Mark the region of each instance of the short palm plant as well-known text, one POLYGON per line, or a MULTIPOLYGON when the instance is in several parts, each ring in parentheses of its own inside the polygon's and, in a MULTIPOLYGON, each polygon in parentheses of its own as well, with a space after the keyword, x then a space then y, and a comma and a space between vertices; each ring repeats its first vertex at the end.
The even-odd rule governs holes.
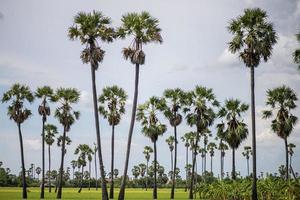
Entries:
POLYGON ((249 159, 252 154, 252 150, 251 146, 244 146, 244 152, 243 150, 242 155, 246 158, 247 164, 247 171, 248 177, 250 175, 249 170, 249 159))
POLYGON ((8 91, 4 93, 2 99, 2 103, 9 102, 12 104, 8 106, 8 110, 7 115, 9 116, 10 120, 14 120, 18 127, 20 146, 21 153, 22 173, 22 186, 23 190, 22 197, 23 199, 27 199, 27 188, 25 170, 24 152, 23 145, 23 141, 21 128, 21 124, 31 116, 31 111, 25 107, 25 103, 27 102, 31 103, 34 101, 34 97, 32 92, 31 92, 29 87, 25 85, 15 84, 8 90, 8 91))
POLYGON ((211 164, 210 162, 211 166, 210 165, 211 170, 210 168, 211 173, 213 172, 212 168, 213 170, 213 158, 215 154, 215 150, 217 149, 217 145, 215 143, 211 142, 210 142, 207 147, 207 150, 209 154, 211 159, 211 164))
MULTIPOLYGON (((151 97, 148 101, 138 107, 137 120, 141 122, 142 128, 142 132, 146 137, 150 138, 153 143, 154 147, 154 163, 158 163, 157 162, 157 148, 156 144, 159 136, 163 135, 166 131, 167 129, 165 124, 162 124, 158 118, 158 116, 163 110, 163 109, 165 102, 162 100, 156 97, 151 97)), ((153 195, 153 199, 157 199, 157 178, 156 176, 157 172, 157 168, 156 164, 154 164, 154 180, 153 195)))
POLYGON ((171 172, 173 169, 173 154, 174 146, 175 138, 174 136, 170 136, 165 140, 168 146, 170 151, 171 161, 171 172))
POLYGON ((132 175, 133 175, 136 180, 140 174, 140 170, 139 166, 133 166, 132 171, 132 175))
MULTIPOLYGON (((100 114, 105 118, 108 120, 109 124, 112 128, 111 145, 111 172, 109 173, 113 174, 114 166, 114 150, 115 126, 119 124, 121 120, 121 116, 126 113, 125 112, 125 106, 127 98, 127 94, 126 93, 123 89, 118 87, 119 86, 113 85, 115 86, 104 88, 102 94, 100 95, 98 100, 100 104, 99 109, 100 114)), ((114 198, 114 179, 112 175, 111 181, 109 198, 112 199, 114 198)))
POLYGON ((227 144, 225 144, 223 139, 220 139, 220 140, 219 144, 218 149, 220 152, 220 168, 221 180, 223 179, 224 175, 224 167, 225 151, 227 151, 229 149, 227 144))
POLYGON ((63 127, 63 131, 61 149, 61 159, 59 177, 59 184, 57 196, 58 199, 61 199, 62 193, 63 168, 64 164, 64 160, 66 148, 66 136, 67 132, 69 132, 71 127, 75 122, 75 120, 78 120, 80 115, 79 111, 74 111, 72 107, 72 104, 77 104, 80 98, 80 92, 73 88, 61 88, 56 91, 55 97, 56 101, 60 104, 58 108, 56 108, 55 112, 55 116, 63 127))
POLYGON ((285 164, 286 170, 286 174, 285 178, 288 180, 289 177, 288 172, 289 167, 288 154, 288 142, 287 140, 294 128, 298 118, 292 114, 292 110, 296 109, 296 104, 297 98, 296 93, 290 88, 286 86, 282 86, 277 88, 271 89, 267 91, 267 98, 266 105, 270 107, 270 110, 263 111, 263 118, 269 118, 273 117, 271 123, 271 127, 272 131, 278 135, 278 136, 284 140, 285 147, 286 165, 285 164))
MULTIPOLYGON (((296 49, 293 54, 293 58, 295 63, 298 64, 298 69, 300 69, 300 49, 296 49)), ((296 33, 296 38, 299 43, 300 41, 300 31, 297 35, 296 33)))
POLYGON ((123 53, 125 60, 129 59, 134 66, 135 64, 135 85, 133 102, 131 120, 128 137, 127 148, 125 162, 123 177, 121 183, 119 196, 119 200, 124 200, 125 196, 125 192, 126 180, 128 168, 130 152, 131 143, 134 126, 135 119, 136 117, 136 113, 138 94, 139 75, 140 65, 144 65, 146 56, 143 50, 143 45, 153 42, 157 42, 162 43, 162 38, 160 34, 161 30, 158 26, 159 21, 151 16, 148 12, 143 12, 139 14, 137 13, 130 13, 122 16, 122 23, 117 32, 118 36, 123 39, 127 36, 133 37, 131 44, 128 48, 123 48, 123 53))
MULTIPOLYGON (((186 162, 185 164, 187 167, 188 163, 189 158, 188 157, 189 153, 190 141, 192 133, 190 132, 188 132, 184 134, 181 138, 181 139, 184 143, 184 145, 186 149, 186 162)), ((185 191, 187 191, 188 183, 188 172, 186 168, 186 184, 185 191)))
POLYGON ((72 178, 74 181, 74 171, 77 166, 78 162, 77 164, 77 160, 73 160, 71 161, 72 173, 72 178))
POLYGON ((221 108, 218 114, 218 115, 221 119, 225 121, 217 125, 218 129, 218 131, 222 133, 223 136, 224 134, 224 139, 230 147, 232 150, 232 179, 236 180, 235 159, 235 152, 236 150, 243 141, 247 138, 248 134, 248 130, 247 126, 243 121, 242 114, 246 112, 248 110, 249 106, 246 104, 242 103, 237 99, 229 99, 225 101, 225 105, 221 108))
POLYGON ((149 164, 150 157, 152 152, 153 154, 153 150, 152 147, 148 146, 145 146, 144 149, 143 153, 145 157, 146 161, 146 171, 147 175, 146 180, 146 190, 147 192, 148 178, 148 174, 149 168, 148 170, 149 164))
POLYGON ((39 176, 42 170, 40 167, 37 167, 35 170, 36 174, 38 174, 38 179, 39 181, 39 176))

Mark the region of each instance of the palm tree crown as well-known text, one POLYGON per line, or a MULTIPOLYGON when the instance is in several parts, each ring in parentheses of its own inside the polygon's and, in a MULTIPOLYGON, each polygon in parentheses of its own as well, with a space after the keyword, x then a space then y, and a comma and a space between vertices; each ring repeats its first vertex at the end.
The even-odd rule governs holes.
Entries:
POLYGON ((45 140, 46 144, 50 145, 50 146, 54 143, 55 139, 54 139, 56 134, 58 133, 57 128, 55 125, 51 124, 46 124, 45 127, 45 140))

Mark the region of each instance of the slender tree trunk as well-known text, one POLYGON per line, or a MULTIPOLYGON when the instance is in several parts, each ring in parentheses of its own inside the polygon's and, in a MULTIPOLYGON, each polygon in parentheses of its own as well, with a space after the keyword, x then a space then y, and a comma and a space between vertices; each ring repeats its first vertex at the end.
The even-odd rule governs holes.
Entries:
POLYGON ((223 179, 223 161, 222 163, 223 159, 223 152, 221 149, 220 156, 220 175, 222 181, 223 179))
POLYGON ((204 148, 205 149, 204 156, 204 174, 206 171, 206 145, 205 143, 204 148))
POLYGON ((287 139, 285 136, 284 141, 285 145, 285 149, 286 163, 285 178, 287 181, 289 178, 289 167, 288 152, 288 146, 287 139))
POLYGON ((22 197, 23 199, 27 199, 27 188, 26 179, 25 170, 26 172, 25 168, 24 155, 23 142, 21 129, 21 125, 19 122, 18 124, 19 139, 20 145, 21 155, 22 171, 22 189, 23 187, 22 197))
MULTIPOLYGON (((102 187, 102 200, 108 200, 108 194, 107 189, 105 176, 104 171, 104 167, 102 155, 101 139, 100 135, 100 131, 99 116, 98 111, 97 96, 96 83, 95 70, 92 64, 91 63, 91 68, 92 84, 93 96, 94 112, 96 131, 97 143, 98 153, 98 157, 99 161, 101 178, 102 187)), ((94 48, 94 45, 91 45, 91 48, 94 48)))
POLYGON ((64 127, 63 134, 62 144, 61 153, 61 160, 59 172, 59 183, 57 195, 57 199, 61 199, 62 195, 62 189, 63 173, 64 161, 65 149, 65 145, 66 131, 66 127, 64 127))
MULTIPOLYGON (((177 136, 177 127, 175 124, 174 129, 175 144, 174 157, 174 164, 173 171, 172 184, 171 195, 171 199, 174 199, 175 188, 176 180, 176 176, 177 160, 177 143, 178 145, 177 136)), ((175 115, 176 117, 176 113, 175 111, 175 115)))
POLYGON ((213 162, 213 156, 211 156, 211 164, 210 162, 211 166, 210 165, 211 169, 212 170, 210 170, 212 174, 213 162))
MULTIPOLYGON (((48 181, 49 192, 51 193, 51 158, 50 145, 48 145, 48 166, 49 170, 48 181)), ((74 175, 73 178, 74 180, 74 175)))
POLYGON ((91 161, 89 161, 89 189, 87 190, 90 190, 91 182, 91 161))
POLYGON ((135 121, 137 102, 138 96, 138 92, 139 74, 139 64, 136 64, 135 81, 135 86, 133 103, 131 120, 128 138, 126 155, 125 162, 124 171, 121 183, 119 195, 118 200, 124 200, 125 196, 126 179, 128 170, 129 159, 130 153, 131 143, 133 131, 135 121))
POLYGON ((233 147, 232 152, 232 179, 235 180, 236 179, 235 164, 235 150, 233 147))
POLYGON ((186 180, 185 193, 187 191, 188 183, 188 167, 187 169, 188 161, 188 147, 186 147, 186 180))
POLYGON ((84 166, 82 166, 82 170, 81 177, 80 187, 78 191, 78 193, 80 193, 82 189, 83 182, 84 170, 84 166))
POLYGON ((290 160, 289 161, 289 173, 291 177, 292 174, 292 155, 289 155, 290 160))
POLYGON ((110 196, 109 194, 110 199, 113 199, 114 197, 114 178, 113 174, 114 168, 114 135, 115 125, 112 125, 112 129, 111 144, 111 181, 110 192, 110 196))
POLYGON ((96 183, 95 181, 96 186, 96 190, 98 190, 98 185, 97 172, 97 164, 96 155, 96 151, 95 153, 94 158, 95 162, 94 160, 95 164, 95 177, 96 183))
POLYGON ((57 193, 58 183, 58 174, 55 178, 55 193, 57 193))
POLYGON ((255 87, 254 66, 253 66, 249 69, 251 69, 251 108, 252 126, 252 145, 253 155, 252 157, 253 161, 252 166, 253 164, 253 173, 252 192, 252 200, 257 200, 257 182, 256 163, 256 133, 255 114, 255 87))
MULTIPOLYGON (((45 187, 44 188, 45 176, 45 131, 44 129, 45 125, 45 121, 46 121, 44 116, 43 115, 42 126, 42 173, 41 188, 40 199, 44 199, 44 189, 45 187)), ((45 99, 44 101, 44 108, 45 106, 45 99)))
POLYGON ((147 192, 148 182, 148 176, 149 178, 148 171, 148 166, 149 160, 147 160, 146 173, 146 190, 147 192))
POLYGON ((156 140, 154 143, 154 180, 153 195, 153 199, 156 200, 157 198, 157 153, 156 140))
POLYGON ((249 175, 249 158, 247 158, 247 167, 248 177, 249 175))
MULTIPOLYGON (((193 156, 192 169, 191 180, 190 184, 189 199, 193 199, 193 193, 194 189, 193 191, 194 186, 195 170, 196 160, 197 152, 196 147, 194 150, 193 156)), ((199 135, 198 137, 199 133, 197 133, 196 140, 196 142, 195 147, 199 146, 198 145, 199 135)))
MULTIPOLYGON (((173 153, 174 152, 170 151, 170 155, 171 165, 171 172, 172 170, 174 174, 173 167, 173 153)), ((172 176, 171 179, 173 180, 172 176)))

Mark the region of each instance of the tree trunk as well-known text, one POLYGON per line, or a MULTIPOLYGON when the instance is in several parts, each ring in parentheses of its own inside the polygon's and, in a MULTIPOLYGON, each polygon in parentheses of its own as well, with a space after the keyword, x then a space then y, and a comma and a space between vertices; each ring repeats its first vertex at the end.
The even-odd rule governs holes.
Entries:
MULTIPOLYGON (((174 157, 174 164, 173 171, 172 184, 171 195, 171 199, 174 199, 175 188, 176 180, 176 176, 177 160, 177 142, 178 144, 177 137, 177 127, 175 124, 174 129, 175 144, 174 157)), ((175 115, 176 117, 176 113, 175 111, 175 115)))
POLYGON ((24 155, 23 142, 21 130, 21 125, 19 122, 18 124, 19 140, 20 144, 21 156, 22 172, 22 189, 23 187, 22 197, 23 199, 27 199, 27 188, 26 179, 25 170, 26 172, 25 168, 24 155))
POLYGON ((185 193, 187 191, 188 183, 188 167, 187 169, 188 161, 188 147, 186 147, 186 180, 185 193))
POLYGON ((114 135, 115 125, 112 125, 112 129, 111 144, 111 181, 110 192, 110 196, 109 194, 110 199, 113 199, 114 197, 114 175, 113 177, 114 172, 113 174, 114 168, 114 135))
POLYGON ((250 175, 249 172, 249 158, 247 158, 247 167, 248 177, 250 175))
POLYGON ((95 164, 95 177, 96 183, 95 181, 96 186, 96 190, 98 190, 98 185, 97 172, 97 164, 96 155, 96 151, 95 153, 94 158, 95 162, 94 160, 95 164))
POLYGON ((61 153, 61 160, 59 172, 59 183, 57 195, 57 199, 61 199, 62 195, 62 189, 63 173, 64 161, 65 149, 65 145, 66 131, 66 127, 64 127, 63 134, 62 144, 61 153))
MULTIPOLYGON (((44 199, 44 190, 45 174, 45 140, 44 142, 45 138, 45 131, 44 129, 45 125, 45 121, 46 121, 44 117, 43 116, 42 125, 42 173, 41 188, 40 199, 44 199)), ((45 99, 44 101, 44 108, 45 106, 45 99)))
MULTIPOLYGON (((100 135, 100 131, 99 116, 98 111, 97 96, 96 83, 95 70, 92 64, 91 65, 92 86, 93 95, 94 113, 96 130, 97 143, 98 153, 98 157, 99 161, 101 178, 102 187, 102 200, 108 200, 108 195, 105 177, 104 171, 104 167, 102 155, 101 139, 100 135)), ((94 45, 91 45, 91 47, 92 49, 94 45)))
POLYGON ((48 145, 48 165, 49 169, 48 182, 49 186, 48 184, 50 194, 51 192, 51 158, 50 145, 48 145))
POLYGON ((223 152, 221 149, 220 156, 220 175, 222 181, 223 179, 223 161, 222 163, 223 159, 223 152))
POLYGON ((90 190, 91 182, 91 161, 89 161, 89 189, 87 190, 90 190))
POLYGON ((149 178, 148 171, 148 165, 149 161, 147 159, 146 173, 146 182, 145 180, 146 184, 145 182, 146 187, 146 191, 147 191, 148 183, 148 176, 149 178))
POLYGON ((153 195, 153 199, 156 200, 157 198, 157 153, 156 140, 154 143, 154 180, 153 195))
POLYGON ((210 170, 212 174, 213 162, 213 156, 211 154, 211 164, 210 162, 211 166, 210 165, 211 169, 212 170, 210 170))
POLYGON ((285 179, 288 180, 289 178, 289 168, 288 153, 288 146, 287 139, 285 136, 284 141, 285 145, 285 149, 286 163, 286 164, 285 179))
MULTIPOLYGON (((196 160, 197 152, 196 148, 195 147, 194 152, 193 155, 192 170, 191 178, 190 187, 189 195, 189 199, 193 199, 193 190, 194 184, 195 172, 195 168, 196 160)), ((196 138, 196 142, 195 146, 196 147, 198 146, 199 134, 198 132, 196 138)))
POLYGON ((252 145, 253 155, 252 157, 253 161, 252 166, 253 164, 253 174, 252 191, 252 200, 257 200, 257 182, 256 163, 256 134, 255 115, 255 89, 254 70, 254 66, 253 66, 249 69, 251 69, 251 108, 252 126, 252 145))
POLYGON ((204 148, 205 149, 204 156, 204 174, 206 171, 206 145, 205 143, 204 148))
POLYGON ((292 155, 289 155, 289 159, 290 157, 289 162, 289 171, 291 177, 292 174, 292 155))
POLYGON ((233 147, 232 152, 232 179, 235 180, 236 179, 235 164, 235 150, 233 147))
POLYGON ((129 160, 131 143, 133 131, 135 121, 137 102, 138 96, 138 92, 139 74, 139 64, 136 64, 135 81, 135 86, 133 103, 131 120, 128 138, 126 155, 125 162, 124 171, 121 183, 119 195, 118 200, 124 200, 125 196, 126 179, 127 175, 129 160))
POLYGON ((83 182, 84 170, 84 166, 82 166, 82 170, 81 177, 80 187, 78 191, 78 193, 80 193, 82 189, 83 182))

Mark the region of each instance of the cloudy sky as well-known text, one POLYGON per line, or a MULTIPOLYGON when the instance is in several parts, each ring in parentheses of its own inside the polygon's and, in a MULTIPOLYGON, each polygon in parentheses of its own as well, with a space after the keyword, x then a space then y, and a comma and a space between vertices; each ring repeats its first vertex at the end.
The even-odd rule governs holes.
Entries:
MULTIPOLYGON (((96 9, 111 17, 114 27, 119 26, 121 17, 124 13, 147 11, 153 16, 159 19, 162 30, 163 44, 152 44, 145 46, 146 62, 141 68, 139 95, 138 103, 142 103, 153 95, 161 95, 164 89, 178 87, 190 91, 196 84, 212 88, 221 103, 228 97, 240 98, 243 102, 250 103, 250 94, 249 71, 236 56, 229 53, 227 47, 231 37, 226 28, 229 20, 241 14, 245 8, 259 7, 267 11, 269 19, 273 23, 279 38, 278 42, 274 47, 273 56, 268 62, 260 65, 256 72, 257 132, 257 157, 258 172, 276 172, 279 165, 284 164, 284 141, 270 131, 270 121, 262 120, 260 115, 264 107, 266 89, 286 84, 300 95, 300 74, 292 60, 291 54, 295 48, 299 48, 295 38, 295 33, 300 30, 300 0, 234 0, 220 1, 196 0, 182 1, 166 0, 138 1, 128 0, 118 1, 114 0, 80 1, 49 1, 29 0, 25 1, 5 0, 0 2, 0 96, 13 84, 17 82, 28 85, 34 91, 38 86, 49 85, 53 87, 75 87, 81 91, 81 101, 74 108, 81 111, 81 117, 68 134, 73 143, 67 147, 67 158, 64 166, 69 166, 71 160, 76 158, 73 153, 77 145, 83 143, 92 145, 95 140, 95 134, 92 104, 90 72, 89 66, 82 63, 79 57, 82 47, 78 41, 70 41, 67 36, 68 27, 72 25, 73 17, 80 11, 89 12, 96 9)), ((106 86, 116 84, 124 88, 128 94, 127 113, 116 130, 116 166, 122 173, 130 118, 134 84, 134 67, 122 57, 121 50, 129 45, 129 40, 117 40, 111 44, 100 44, 107 53, 97 73, 98 94, 106 86)), ((19 142, 16 124, 9 120, 6 114, 7 104, 0 104, 0 160, 15 173, 20 170, 19 142)), ((22 125, 23 133, 26 165, 28 169, 31 162, 41 167, 41 119, 37 113, 38 99, 31 105, 27 105, 35 114, 22 125)), ((137 122, 133 137, 130 167, 145 161, 142 151, 145 145, 151 145, 150 140, 142 135, 137 122)), ((101 119, 101 130, 105 165, 108 172, 110 164, 110 128, 105 120, 101 119)), ((169 150, 164 140, 173 133, 170 127, 163 137, 159 138, 158 153, 158 161, 166 167, 167 172, 170 168, 169 150)), ((300 124, 299 122, 288 141, 297 145, 294 158, 294 168, 300 172, 300 124)), ((237 154, 237 170, 246 173, 246 160, 240 155, 244 145, 251 145, 251 135, 242 144, 237 154)), ((185 163, 185 147, 179 143, 179 167, 183 170, 185 163)), ((53 168, 57 169, 60 158, 59 148, 53 145, 53 168)), ((231 154, 227 151, 225 171, 231 171, 231 154)), ((219 174, 219 153, 215 153, 214 172, 219 174)), ((184 123, 179 128, 179 136, 192 129, 184 123)), ((61 134, 62 128, 55 118, 50 117, 48 122, 57 125, 61 134)), ((245 120, 250 126, 250 112, 246 112, 245 120)), ((300 108, 293 113, 300 117, 300 108)), ((53 111, 56 105, 51 105, 53 111)))

